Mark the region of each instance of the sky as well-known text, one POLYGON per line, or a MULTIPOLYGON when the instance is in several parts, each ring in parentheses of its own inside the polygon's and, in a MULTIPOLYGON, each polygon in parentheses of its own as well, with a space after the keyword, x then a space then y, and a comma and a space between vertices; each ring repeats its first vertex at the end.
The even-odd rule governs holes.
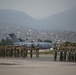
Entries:
POLYGON ((71 8, 76 7, 76 0, 0 0, 0 9, 12 9, 24 12, 35 19, 39 19, 37 20, 41 19, 48 18, 48 17, 53 15, 67 10, 71 8))

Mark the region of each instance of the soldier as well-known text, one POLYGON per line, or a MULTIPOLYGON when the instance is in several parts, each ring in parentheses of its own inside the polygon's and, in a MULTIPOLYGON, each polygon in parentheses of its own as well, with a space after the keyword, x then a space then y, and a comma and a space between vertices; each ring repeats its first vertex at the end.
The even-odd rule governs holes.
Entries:
MULTIPOLYGON (((55 43, 53 48, 54 50, 54 61, 58 60, 57 59, 57 48, 55 43)), ((60 49, 60 48, 59 47, 59 49, 60 49)))
POLYGON ((13 57, 13 46, 11 46, 11 57, 13 57))
POLYGON ((30 56, 32 59, 32 53, 33 49, 31 47, 30 52, 30 56))
POLYGON ((25 54, 26 52, 26 58, 28 53, 28 49, 27 46, 25 52, 26 50, 25 54))
POLYGON ((74 60, 74 53, 76 53, 72 50, 71 58, 72 56, 71 60, 72 59, 73 62, 74 60))
POLYGON ((25 44, 24 49, 24 57, 27 57, 27 48, 25 44))
POLYGON ((20 45, 20 52, 22 58, 23 49, 22 45, 21 47, 20 45))
POLYGON ((39 58, 39 45, 37 45, 36 48, 36 58, 39 58))
POLYGON ((8 51, 9 53, 8 47, 7 45, 6 48, 6 57, 8 57, 8 51))
POLYGON ((64 60, 63 59, 63 51, 60 51, 60 61, 64 60))
POLYGON ((65 49, 64 54, 64 61, 66 61, 66 59, 67 51, 65 49))
POLYGON ((2 57, 2 45, 0 48, 0 53, 1 55, 0 56, 2 57))
POLYGON ((6 56, 6 49, 7 47, 5 45, 5 58, 6 56))
POLYGON ((13 52, 12 47, 11 45, 9 50, 10 52, 10 57, 12 57, 13 52))
POLYGON ((17 57, 19 57, 19 46, 17 46, 16 49, 17 53, 17 57))
POLYGON ((75 56, 74 54, 75 58, 74 56, 74 61, 76 61, 76 52, 75 50, 75 56))
POLYGON ((1 56, 1 45, 0 47, 0 58, 1 56))
POLYGON ((31 47, 30 52, 30 56, 32 59, 32 53, 33 49, 31 47))
POLYGON ((13 45, 12 47, 12 57, 14 57, 14 49, 15 49, 13 45))
POLYGON ((5 57, 5 46, 3 46, 3 57, 5 57))
POLYGON ((73 49, 73 45, 71 43, 70 52, 71 50, 70 61, 74 61, 74 54, 73 49))
POLYGON ((3 58, 3 45, 1 48, 1 54, 3 58))
POLYGON ((24 47, 24 57, 26 57, 26 44, 24 47))
POLYGON ((10 50, 9 52, 10 47, 8 45, 8 56, 9 58, 10 50))
POLYGON ((35 47, 32 43, 31 45, 30 52, 30 56, 32 59, 32 54, 34 53, 32 53, 35 48, 35 47))
POLYGON ((74 61, 76 61, 76 43, 75 45, 75 52, 74 57, 74 61))
POLYGON ((72 60, 71 59, 71 44, 68 44, 68 61, 72 60))
POLYGON ((75 61, 75 44, 72 44, 72 61, 75 61))
POLYGON ((1 56, 1 45, 0 47, 0 58, 1 56))
POLYGON ((25 47, 21 46, 21 56, 24 57, 24 48, 25 47))
POLYGON ((3 46, 1 46, 1 55, 3 58, 3 46))
POLYGON ((14 57, 16 57, 16 46, 14 46, 14 57))
POLYGON ((58 60, 57 59, 57 51, 55 49, 54 54, 54 61, 58 60))
POLYGON ((66 61, 67 49, 67 45, 64 45, 63 52, 64 53, 63 57, 64 61, 66 61))
POLYGON ((0 49, 0 55, 2 58, 3 54, 3 48, 2 47, 4 46, 1 46, 0 49))
POLYGON ((69 51, 68 54, 68 61, 72 60, 71 59, 71 51, 69 51))
POLYGON ((2 48, 2 56, 5 57, 5 50, 3 45, 2 48))
POLYGON ((26 46, 23 46, 23 57, 26 57, 26 46))
POLYGON ((60 59, 58 60, 62 61, 63 59, 63 45, 61 45, 60 54, 60 59))

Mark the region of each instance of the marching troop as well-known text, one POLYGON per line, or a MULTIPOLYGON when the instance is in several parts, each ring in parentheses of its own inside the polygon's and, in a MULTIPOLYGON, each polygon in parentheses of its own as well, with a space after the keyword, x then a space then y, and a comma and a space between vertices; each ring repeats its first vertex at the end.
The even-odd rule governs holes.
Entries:
MULTIPOLYGON (((34 52, 36 54, 36 58, 39 58, 39 49, 40 49, 39 45, 35 46, 34 47, 32 43, 31 47, 27 47, 26 45, 22 46, 0 46, 0 57, 21 57, 26 58, 29 52, 30 56, 31 59, 32 57, 34 52)), ((54 61, 58 61, 56 60, 63 61, 76 61, 76 44, 67 44, 69 45, 62 44, 58 47, 57 48, 56 44, 53 45, 54 57, 54 61)))
POLYGON ((55 60, 64 61, 76 61, 76 44, 70 44, 64 45, 66 44, 62 44, 58 47, 57 48, 55 44, 53 48, 54 50, 54 60, 57 61, 55 60))
POLYGON ((39 45, 38 45, 34 47, 32 47, 32 46, 28 48, 24 45, 25 46, 0 46, 0 57, 23 57, 23 58, 27 57, 28 53, 29 50, 30 55, 31 59, 34 51, 36 55, 36 58, 39 58, 39 45))

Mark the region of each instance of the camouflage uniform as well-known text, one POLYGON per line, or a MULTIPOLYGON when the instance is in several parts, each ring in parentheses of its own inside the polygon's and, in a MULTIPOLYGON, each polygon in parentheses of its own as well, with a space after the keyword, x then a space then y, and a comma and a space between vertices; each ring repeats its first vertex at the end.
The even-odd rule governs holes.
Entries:
POLYGON ((17 45, 16 49, 17 53, 17 57, 19 57, 19 47, 17 45))
POLYGON ((76 61, 76 43, 75 45, 75 52, 74 57, 74 61, 76 61))
POLYGON ((1 56, 1 45, 0 47, 0 58, 1 56))
POLYGON ((32 59, 33 51, 35 48, 36 47, 32 44, 31 43, 30 52, 30 56, 32 59))
POLYGON ((30 56, 32 59, 32 54, 33 48, 30 48, 30 56))
POLYGON ((71 59, 71 44, 68 44, 68 59, 66 60, 70 61, 71 59))
POLYGON ((39 58, 39 45, 37 45, 36 48, 36 58, 39 58))
POLYGON ((64 61, 66 61, 67 51, 67 46, 64 46, 64 51, 63 51, 64 53, 63 57, 64 61))
POLYGON ((28 53, 28 49, 27 46, 25 52, 26 50, 25 54, 26 52, 26 58, 28 53))
POLYGON ((14 57, 18 56, 16 54, 17 50, 16 52, 16 46, 14 46, 14 57))
POLYGON ((54 61, 58 60, 57 59, 57 48, 55 43, 53 48, 54 50, 54 61))
POLYGON ((76 60, 76 47, 74 45, 74 61, 76 61, 75 58, 76 60))
POLYGON ((63 59, 63 45, 61 45, 60 54, 60 59, 58 60, 62 61, 63 59))
POLYGON ((23 54, 22 54, 24 58, 26 55, 26 46, 23 46, 23 54))

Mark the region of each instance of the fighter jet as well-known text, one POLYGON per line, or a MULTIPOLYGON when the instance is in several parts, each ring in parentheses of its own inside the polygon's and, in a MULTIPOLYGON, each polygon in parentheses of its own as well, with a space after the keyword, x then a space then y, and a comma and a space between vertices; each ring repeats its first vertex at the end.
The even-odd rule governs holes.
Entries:
POLYGON ((34 46, 39 45, 40 49, 50 49, 52 47, 51 43, 43 42, 22 42, 18 39, 14 33, 8 35, 11 37, 11 38, 13 42, 12 45, 20 46, 25 45, 28 47, 31 47, 32 44, 34 46))

